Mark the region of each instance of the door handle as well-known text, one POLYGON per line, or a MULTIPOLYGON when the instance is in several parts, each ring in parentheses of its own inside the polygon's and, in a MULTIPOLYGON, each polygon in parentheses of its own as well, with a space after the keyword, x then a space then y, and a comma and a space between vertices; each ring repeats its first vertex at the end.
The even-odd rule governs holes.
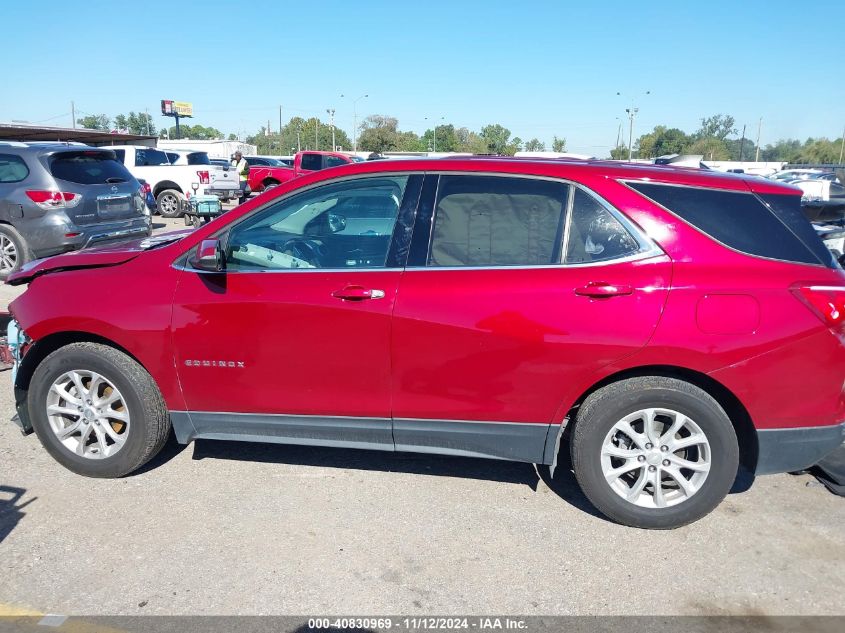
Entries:
POLYGON ((380 299, 385 297, 385 290, 375 289, 368 289, 361 286, 353 285, 349 285, 332 293, 333 297, 348 301, 361 301, 371 299, 380 299))
POLYGON ((605 282, 591 282, 574 290, 577 295, 595 298, 605 298, 618 296, 629 295, 633 293, 633 288, 629 285, 624 285, 612 284, 605 282))

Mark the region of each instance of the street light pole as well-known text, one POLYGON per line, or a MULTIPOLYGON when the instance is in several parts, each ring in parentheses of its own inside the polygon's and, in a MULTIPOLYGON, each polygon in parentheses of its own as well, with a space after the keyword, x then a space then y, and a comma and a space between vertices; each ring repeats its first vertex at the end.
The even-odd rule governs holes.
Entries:
MULTIPOLYGON (((625 109, 629 119, 629 145, 628 160, 632 161, 632 154, 633 132, 634 120, 638 112, 639 108, 634 106, 634 98, 632 95, 630 108, 625 109)), ((644 96, 650 94, 650 91, 645 91, 644 96)), ((621 92, 617 92, 617 96, 623 96, 621 92)))
MULTIPOLYGON (((433 138, 432 153, 436 153, 436 137, 437 117, 432 117, 432 121, 434 122, 433 127, 433 138)), ((440 117, 439 120, 443 121, 446 117, 440 117)), ((429 120, 429 117, 425 117, 425 120, 429 120)))
MULTIPOLYGON (((359 97, 353 100, 353 151, 357 153, 357 102, 364 98, 368 98, 368 94, 364 94, 359 97)), ((347 98, 342 93, 341 98, 347 98)))
POLYGON ((330 108, 326 110, 330 117, 330 123, 332 135, 332 146, 331 151, 336 151, 335 130, 334 119, 335 109, 330 108))

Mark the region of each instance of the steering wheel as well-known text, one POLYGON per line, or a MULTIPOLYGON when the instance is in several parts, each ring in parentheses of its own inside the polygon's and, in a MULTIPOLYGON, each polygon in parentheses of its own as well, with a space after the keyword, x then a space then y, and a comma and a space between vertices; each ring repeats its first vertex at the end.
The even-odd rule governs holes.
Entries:
POLYGON ((322 248, 320 243, 306 238, 293 238, 285 242, 279 250, 284 253, 319 268, 321 266, 322 248))

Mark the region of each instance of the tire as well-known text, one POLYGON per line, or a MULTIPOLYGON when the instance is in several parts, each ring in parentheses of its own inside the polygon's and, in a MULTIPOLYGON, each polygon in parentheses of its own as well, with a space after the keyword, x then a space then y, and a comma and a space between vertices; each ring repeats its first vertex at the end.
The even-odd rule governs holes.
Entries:
POLYGON ((264 189, 264 191, 268 191, 278 186, 280 183, 276 181, 272 180, 268 180, 263 183, 264 189))
POLYGON ((111 347, 93 343, 73 343, 54 351, 39 364, 33 375, 28 394, 28 407, 34 430, 45 449, 61 464, 75 473, 89 477, 112 478, 121 477, 136 470, 155 456, 165 444, 170 430, 169 416, 163 398, 149 373, 129 356, 111 347), (83 443, 82 456, 78 453, 83 431, 78 430, 61 441, 47 412, 50 401, 60 400, 55 406, 65 411, 76 409, 74 400, 85 406, 86 399, 75 397, 88 392, 80 392, 74 385, 71 374, 82 375, 82 386, 86 389, 92 387, 94 372, 103 378, 95 389, 103 401, 117 395, 116 401, 101 408, 108 409, 125 421, 125 427, 116 419, 93 418, 94 407, 88 406, 83 414, 52 416, 67 430, 76 423, 85 425, 88 439, 83 443), (121 440, 108 445, 103 425, 109 423, 112 433, 107 435, 121 440), (54 383, 59 383, 69 397, 65 400, 53 388, 54 383), (113 454, 101 456, 111 449, 113 454))
POLYGON ((158 209, 161 216, 167 218, 176 218, 183 215, 182 204, 186 197, 176 189, 166 189, 159 193, 156 199, 158 209))
POLYGON ((616 522, 633 527, 655 529, 671 529, 691 523, 707 515, 724 499, 736 478, 739 461, 739 450, 735 430, 728 416, 716 400, 703 390, 689 383, 672 378, 648 376, 622 380, 599 389, 587 398, 577 412, 570 445, 573 469, 584 494, 599 511, 616 522), (654 408, 652 443, 645 433, 645 421, 654 408), (630 418, 631 434, 618 430, 630 418), (672 435, 668 432, 676 423, 683 425, 672 435), (661 483, 659 495, 654 483, 658 476, 661 483), (682 485, 676 476, 683 477, 687 483, 682 485), (686 447, 671 451, 675 444, 686 447), (678 464, 694 466, 691 470, 678 464))
POLYGON ((12 273, 20 269, 22 265, 26 263, 32 259, 32 254, 26 241, 16 228, 8 224, 0 224, 0 279, 4 280, 12 273))

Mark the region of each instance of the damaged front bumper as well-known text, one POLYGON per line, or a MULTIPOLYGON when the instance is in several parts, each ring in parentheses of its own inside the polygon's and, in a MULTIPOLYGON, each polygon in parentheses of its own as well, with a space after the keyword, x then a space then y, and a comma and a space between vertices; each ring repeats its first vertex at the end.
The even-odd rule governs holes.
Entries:
POLYGON ((11 421, 16 424, 24 435, 31 433, 33 429, 30 423, 25 398, 20 399, 16 383, 16 378, 24 351, 32 342, 13 317, 6 327, 7 344, 12 360, 12 385, 16 408, 16 412, 11 421))

